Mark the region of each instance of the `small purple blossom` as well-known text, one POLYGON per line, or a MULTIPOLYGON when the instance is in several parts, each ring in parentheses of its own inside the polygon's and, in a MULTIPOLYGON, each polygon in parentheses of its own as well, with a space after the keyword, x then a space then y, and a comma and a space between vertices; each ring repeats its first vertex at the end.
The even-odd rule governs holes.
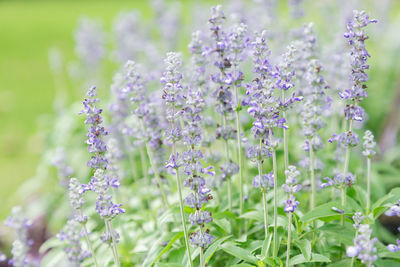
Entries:
POLYGON ((364 149, 362 153, 365 157, 372 158, 376 153, 375 149, 374 151, 376 144, 376 142, 374 142, 374 136, 371 131, 367 130, 364 135, 363 140, 364 140, 363 145, 363 149, 364 149))
POLYGON ((274 177, 272 172, 271 172, 267 174, 265 174, 260 176, 260 175, 255 176, 255 177, 252 182, 252 186, 255 188, 259 188, 263 190, 262 191, 266 192, 267 191, 274 187, 274 177))
POLYGON ((357 229, 357 234, 354 240, 354 246, 347 247, 346 251, 347 257, 356 257, 361 260, 362 263, 368 266, 373 266, 373 264, 378 258, 376 254, 377 250, 375 245, 378 241, 377 238, 372 238, 372 230, 368 224, 361 224, 357 229))

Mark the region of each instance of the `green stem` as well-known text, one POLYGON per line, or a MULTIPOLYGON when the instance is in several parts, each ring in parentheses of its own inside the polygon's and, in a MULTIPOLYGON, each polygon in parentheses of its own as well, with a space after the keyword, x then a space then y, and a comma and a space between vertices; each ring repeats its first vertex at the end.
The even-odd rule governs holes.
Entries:
POLYGON ((349 266, 353 267, 354 265, 355 257, 352 257, 351 261, 351 265, 349 266))
POLYGON ((118 267, 122 266, 120 264, 118 252, 117 248, 117 244, 113 231, 112 225, 110 220, 104 219, 107 231, 109 232, 111 236, 112 243, 111 245, 114 258, 114 264, 118 267))
POLYGON ((367 214, 369 214, 370 210, 370 184, 371 180, 370 182, 371 164, 371 159, 369 156, 367 159, 367 202, 366 206, 367 214))
MULTIPOLYGON (((229 211, 232 211, 232 186, 230 177, 227 177, 228 195, 229 211)), ((230 160, 229 151, 228 140, 225 139, 224 141, 226 158, 227 162, 231 161, 230 160)), ((226 114, 224 114, 223 117, 223 126, 225 130, 226 128, 227 123, 226 120, 226 114)))
MULTIPOLYGON (((274 184, 274 202, 273 200, 274 208, 274 220, 273 239, 273 256, 276 257, 278 253, 277 242, 278 244, 277 235, 277 214, 278 216, 277 207, 277 170, 276 155, 275 148, 273 148, 272 151, 273 164, 274 184)), ((269 136, 271 146, 272 144, 272 129, 268 130, 270 131, 269 136)))
POLYGON ((288 229, 287 248, 287 249, 286 266, 289 267, 290 254, 291 244, 291 233, 292 217, 292 212, 289 212, 289 216, 288 229))
MULTIPOLYGON (((178 169, 176 169, 176 180, 178 191, 179 196, 180 212, 181 218, 184 234, 186 248, 189 260, 190 266, 193 267, 193 266, 190 249, 189 244, 189 239, 187 231, 186 224, 185 220, 184 213, 183 201, 182 192, 178 169)), ((174 146, 175 148, 175 143, 174 146)))
POLYGON ((84 232, 88 247, 89 247, 92 257, 93 260, 96 267, 100 266, 98 265, 95 253, 89 238, 88 232, 85 224, 83 224, 83 226, 84 232))
MULTIPOLYGON (((203 248, 201 248, 200 251, 200 257, 199 255, 200 259, 200 267, 205 267, 204 258, 203 252, 204 254, 203 248)), ((201 235, 203 235, 203 229, 201 225, 200 228, 201 235)))
POLYGON ((313 210, 315 207, 316 189, 316 186, 314 168, 314 161, 315 161, 313 148, 310 140, 309 139, 310 143, 309 155, 310 159, 310 165, 311 183, 311 188, 312 188, 310 204, 310 210, 313 210))
MULTIPOLYGON (((268 230, 267 217, 268 216, 267 209, 267 205, 266 192, 262 189, 263 202, 264 220, 265 235, 265 239, 267 239, 268 234, 268 230)), ((261 138, 259 143, 260 153, 260 157, 258 160, 258 171, 259 177, 261 180, 262 174, 262 142, 261 138)))
MULTIPOLYGON (((148 142, 146 140, 145 144, 147 153, 149 158, 150 164, 152 168, 156 178, 157 182, 159 186, 162 197, 164 204, 168 209, 169 207, 169 205, 167 197, 158 171, 156 164, 155 165, 153 154, 151 149, 149 146, 148 142)), ((142 119, 140 119, 141 127, 142 125, 142 129, 145 133, 145 127, 142 119)))
MULTIPOLYGON (((347 174, 349 165, 350 153, 350 148, 348 145, 346 148, 345 160, 344 163, 343 176, 345 177, 347 174)), ((343 185, 341 189, 341 203, 343 207, 346 205, 346 188, 344 184, 343 185)), ((353 128, 353 120, 350 119, 349 124, 349 131, 347 132, 352 132, 353 128)), ((341 218, 341 225, 344 225, 344 215, 342 215, 341 218)))
POLYGON ((241 132, 240 122, 239 111, 240 105, 238 95, 238 89, 236 85, 235 86, 235 93, 237 105, 236 112, 236 128, 237 134, 238 150, 238 154, 239 174, 239 179, 240 199, 240 213, 238 214, 242 215, 243 211, 244 200, 243 195, 243 170, 242 153, 241 132))
MULTIPOLYGON (((283 136, 284 136, 283 140, 284 146, 284 156, 285 170, 287 170, 288 169, 289 161, 288 141, 288 136, 287 129, 283 128, 283 136)), ((285 103, 285 90, 282 90, 282 103, 285 103)), ((283 111, 283 118, 287 119, 286 116, 286 111, 283 111)))

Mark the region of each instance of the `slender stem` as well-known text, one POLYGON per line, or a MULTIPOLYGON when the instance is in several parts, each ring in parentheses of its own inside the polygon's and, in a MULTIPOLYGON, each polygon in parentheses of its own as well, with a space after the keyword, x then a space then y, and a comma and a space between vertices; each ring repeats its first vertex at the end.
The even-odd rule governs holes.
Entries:
MULTIPOLYGON (((149 158, 150 164, 152 168, 156 178, 157 182, 159 186, 162 197, 164 204, 168 209, 169 207, 169 205, 167 197, 164 189, 163 186, 156 164, 155 165, 153 154, 151 149, 149 146, 148 142, 146 140, 145 144, 147 153, 149 158)), ((145 133, 145 127, 142 119, 140 119, 141 127, 142 125, 142 129, 145 133)))
MULTIPOLYGON (((273 200, 274 206, 274 220, 273 239, 273 256, 276 257, 278 253, 277 242, 278 242, 277 237, 277 214, 278 216, 277 207, 277 170, 276 155, 275 148, 273 148, 272 151, 273 163, 274 183, 274 202, 273 200)), ((270 131, 269 136, 271 146, 272 144, 272 129, 268 130, 270 131)))
POLYGON ((289 267, 290 254, 291 244, 291 234, 292 218, 292 212, 289 212, 288 217, 289 215, 288 230, 287 247, 287 253, 286 262, 286 266, 289 267))
POLYGON ((238 151, 238 155, 239 175, 239 179, 240 199, 240 216, 243 212, 243 201, 244 203, 243 194, 243 170, 242 153, 241 132, 240 122, 239 111, 240 106, 238 92, 238 88, 235 84, 235 94, 237 106, 236 111, 236 127, 237 135, 238 151))
POLYGON ((120 264, 118 252, 117 248, 117 244, 113 231, 112 225, 110 220, 104 219, 107 231, 109 232, 111 237, 112 243, 111 245, 114 258, 114 264, 118 267, 122 266, 120 264))
MULTIPOLYGON (((232 186, 230 177, 227 177, 228 195, 229 211, 232 211, 232 186)), ((226 158, 227 162, 231 161, 230 160, 229 151, 228 140, 225 139, 224 141, 226 158)), ((226 128, 227 123, 226 120, 226 114, 224 114, 223 117, 223 126, 225 130, 226 128)))
POLYGON ((124 135, 123 142, 126 148, 125 151, 126 155, 127 154, 129 162, 130 170, 133 177, 133 179, 135 182, 137 181, 139 177, 138 178, 137 168, 133 167, 135 166, 135 161, 132 156, 128 148, 129 146, 129 141, 127 137, 125 136, 124 135))
POLYGON ((349 266, 353 267, 354 265, 355 257, 352 257, 351 261, 351 265, 349 266))
POLYGON ((315 161, 313 148, 311 142, 311 140, 309 140, 310 142, 309 154, 310 160, 310 166, 311 184, 311 188, 312 188, 310 204, 310 210, 313 210, 315 207, 316 189, 316 186, 314 168, 314 161, 315 161))
MULTIPOLYGON (((199 255, 200 259, 200 267, 205 267, 204 257, 203 253, 205 252, 203 251, 204 249, 205 248, 201 247, 200 252, 200 257, 199 255)), ((204 227, 200 226, 200 230, 202 237, 203 235, 203 228, 204 227)))
MULTIPOLYGON (((190 266, 193 267, 192 259, 189 244, 189 239, 187 231, 186 224, 185 220, 184 213, 183 201, 182 192, 178 169, 176 169, 176 176, 175 174, 178 191, 179 196, 180 212, 181 218, 184 234, 186 248, 189 260, 190 266)), ((173 146, 173 150, 175 151, 175 143, 173 146)))
MULTIPOLYGON (((345 160, 344 163, 343 176, 345 177, 347 174, 349 165, 350 153, 350 148, 348 145, 346 148, 345 160)), ((344 184, 341 189, 341 203, 343 207, 346 205, 346 188, 344 184)), ((350 120, 349 123, 349 131, 347 132, 352 132, 353 128, 353 120, 350 120)), ((341 225, 344 225, 344 215, 342 215, 341 218, 341 225)))
MULTIPOLYGON (((267 204, 266 193, 263 189, 262 191, 263 201, 264 219, 265 237, 266 240, 268 235, 268 231, 267 216, 268 216, 267 211, 267 204)), ((260 180, 261 180, 262 174, 262 139, 260 139, 259 143, 260 155, 258 161, 258 172, 260 180)))
POLYGON ((140 152, 140 154, 143 176, 145 178, 146 182, 150 181, 148 179, 148 168, 146 160, 146 147, 141 147, 140 152))
POLYGON ((100 266, 98 265, 95 253, 89 238, 88 232, 85 224, 83 224, 83 226, 84 232, 88 247, 89 247, 91 254, 93 260, 96 267, 100 266))
POLYGON ((371 159, 369 156, 367 159, 367 202, 366 206, 367 214, 369 214, 370 208, 370 184, 371 180, 370 182, 371 164, 371 159))
MULTIPOLYGON (((283 133, 284 139, 283 137, 284 149, 284 156, 285 170, 288 169, 289 161, 288 141, 288 136, 287 129, 283 128, 283 133)), ((285 103, 285 90, 282 90, 282 103, 285 103)), ((283 118, 287 119, 286 118, 286 111, 283 111, 283 118)))

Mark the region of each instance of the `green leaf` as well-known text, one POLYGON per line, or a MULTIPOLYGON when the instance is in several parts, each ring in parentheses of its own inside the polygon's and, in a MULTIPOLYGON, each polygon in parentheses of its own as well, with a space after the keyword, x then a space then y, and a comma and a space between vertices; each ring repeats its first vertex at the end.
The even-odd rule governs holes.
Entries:
POLYGON ((239 264, 231 265, 231 267, 253 267, 255 266, 250 264, 244 263, 239 264))
POLYGON ((239 218, 250 219, 248 220, 262 221, 260 222, 264 221, 264 217, 262 212, 260 211, 256 211, 256 210, 254 211, 249 211, 242 214, 239 218))
POLYGON ((337 267, 350 266, 351 264, 351 259, 346 259, 336 262, 330 264, 329 267, 337 267))
POLYGON ((59 246, 63 243, 58 239, 60 238, 51 238, 46 241, 40 246, 39 253, 43 254, 48 250, 52 248, 60 247, 59 246))
POLYGON ((273 235, 273 233, 271 232, 269 232, 266 239, 264 240, 261 250, 261 254, 263 257, 267 256, 267 252, 268 252, 270 248, 273 235))
POLYGON ((44 257, 41 262, 41 265, 39 266, 50 267, 55 267, 60 265, 60 263, 64 262, 67 260, 65 252, 61 249, 52 249, 54 250, 50 250, 44 257))
POLYGON ((311 259, 311 243, 310 241, 306 239, 301 239, 303 240, 299 240, 295 241, 296 246, 300 249, 303 255, 307 261, 310 261, 311 259))
POLYGON ((186 266, 180 263, 159 263, 158 262, 157 267, 184 267, 186 266))
POLYGON ((300 218, 302 222, 311 222, 317 219, 321 219, 338 216, 343 215, 332 209, 333 207, 339 209, 343 210, 345 215, 351 215, 352 211, 347 207, 342 207, 342 205, 338 202, 330 202, 321 205, 310 211, 305 214, 300 218))
POLYGON ((353 243, 353 239, 355 235, 354 230, 353 228, 350 228, 336 224, 326 224, 319 228, 318 227, 318 231, 325 233, 324 234, 334 238, 341 243, 345 244, 346 245, 352 245, 353 243))
POLYGON ((221 247, 224 251, 233 256, 242 260, 252 263, 257 264, 258 261, 257 258, 246 250, 242 248, 238 247, 231 243, 224 243, 221 247))
POLYGON ((330 259, 320 254, 312 253, 311 260, 309 261, 306 259, 305 258, 303 254, 300 254, 295 256, 290 259, 289 265, 296 265, 309 262, 330 262, 330 259))
POLYGON ((231 233, 231 225, 229 221, 227 219, 223 218, 224 219, 217 219, 213 220, 214 223, 226 233, 231 233))
POLYGON ((184 236, 184 234, 183 232, 179 232, 175 234, 170 240, 163 250, 161 250, 161 251, 153 261, 151 264, 151 266, 160 259, 162 255, 169 251, 173 244, 174 243, 180 238, 184 236))
POLYGON ((208 263, 208 262, 212 257, 216 251, 220 249, 220 246, 223 242, 231 237, 231 235, 229 236, 223 237, 213 242, 208 248, 205 252, 204 255, 205 262, 208 263))

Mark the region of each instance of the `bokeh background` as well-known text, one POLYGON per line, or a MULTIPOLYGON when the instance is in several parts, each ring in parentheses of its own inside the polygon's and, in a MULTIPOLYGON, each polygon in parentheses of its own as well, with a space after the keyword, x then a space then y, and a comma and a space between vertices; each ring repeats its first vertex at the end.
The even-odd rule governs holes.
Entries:
MULTIPOLYGON (((66 92, 62 97, 67 104, 82 99, 83 90, 68 79, 68 64, 76 59, 73 33, 79 18, 86 16, 99 19, 103 24, 104 29, 109 32, 114 18, 120 11, 136 9, 147 23, 156 25, 154 12, 151 6, 151 1, 142 0, 94 1, 87 0, 29 1, 4 1, 0 2, 0 189, 0 220, 4 219, 13 204, 21 202, 21 194, 14 194, 23 182, 36 174, 36 169, 46 143, 46 134, 51 127, 54 117, 56 89, 56 82, 49 66, 49 51, 54 48, 61 52, 62 57, 66 92)), ((372 56, 369 87, 370 97, 365 102, 365 107, 369 115, 368 126, 381 138, 389 144, 386 155, 396 154, 397 132, 399 124, 400 88, 400 1, 395 0, 391 1, 376 0, 364 1, 304 1, 305 16, 295 23, 315 21, 317 35, 325 44, 345 31, 344 23, 331 22, 343 26, 340 33, 336 28, 330 28, 329 24, 331 8, 337 8, 341 5, 352 5, 367 9, 374 18, 378 18, 379 24, 372 28, 368 45, 372 56)), ((179 1, 182 33, 188 33, 187 29, 193 22, 193 7, 200 2, 207 3, 211 6, 225 1, 179 1)), ((103 77, 105 86, 109 84, 116 65, 111 59, 106 59, 107 76, 103 77)), ((177 49, 187 52, 187 45, 190 35, 186 34, 178 34, 177 49)), ((278 1, 278 16, 287 16, 289 11, 286 1, 278 1)))

